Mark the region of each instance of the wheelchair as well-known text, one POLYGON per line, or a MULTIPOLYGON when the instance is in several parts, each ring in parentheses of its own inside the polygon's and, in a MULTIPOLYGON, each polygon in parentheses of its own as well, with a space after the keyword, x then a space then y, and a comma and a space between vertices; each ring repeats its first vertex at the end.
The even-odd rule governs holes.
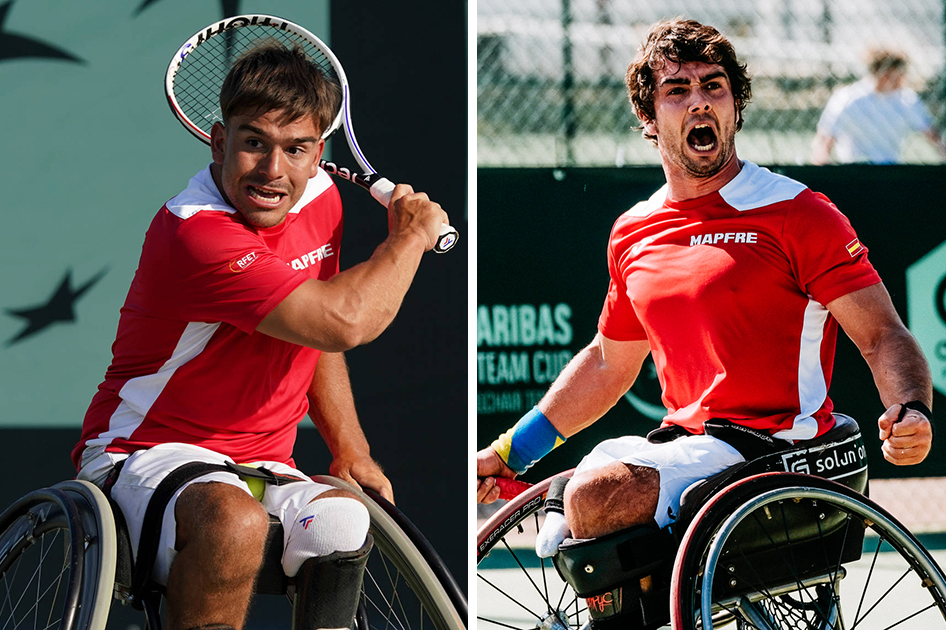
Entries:
MULTIPOLYGON (((72 630, 101 630, 107 627, 112 600, 130 603, 132 578, 131 546, 123 519, 96 485, 75 479, 36 491, 19 499, 0 515, 0 629, 18 628, 72 630)), ((334 477, 316 476, 313 480, 355 493, 369 509, 371 534, 375 543, 366 567, 362 595, 354 623, 357 630, 428 628, 439 630, 463 630, 466 626, 467 603, 463 592, 427 540, 395 506, 370 489, 364 492, 334 477)), ((272 518, 264 559, 255 586, 256 595, 275 594, 295 601, 294 583, 283 575, 280 561, 283 532, 278 520, 272 518)), ((143 611, 145 630, 161 630, 162 589, 152 583, 136 606, 143 611)), ((294 630, 304 628, 306 620, 293 617, 294 630)))
POLYGON ((588 541, 565 541, 552 559, 537 558, 533 544, 545 517, 545 498, 556 478, 571 477, 572 470, 547 479, 514 496, 477 529, 478 627, 572 629, 594 627, 650 630, 668 626, 676 630, 723 628, 771 630, 802 629, 946 628, 946 579, 934 559, 905 527, 867 496, 866 452, 855 421, 836 413, 837 425, 821 438, 732 467, 685 490, 676 522, 663 530, 640 526, 588 541), (622 611, 626 616, 606 618, 604 611, 622 611))

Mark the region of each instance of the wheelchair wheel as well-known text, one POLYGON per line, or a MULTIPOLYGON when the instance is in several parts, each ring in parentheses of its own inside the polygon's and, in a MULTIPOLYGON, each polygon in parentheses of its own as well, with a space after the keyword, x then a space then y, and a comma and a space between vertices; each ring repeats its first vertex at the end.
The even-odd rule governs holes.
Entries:
MULTIPOLYGON (((481 622, 480 627, 499 627, 521 629, 542 628, 560 630, 583 627, 588 621, 587 606, 559 576, 550 559, 538 557, 535 552, 535 538, 544 520, 543 502, 551 480, 547 478, 508 502, 479 528, 477 534, 477 570, 478 590, 477 619, 481 622)), ((571 476, 570 471, 558 476, 571 476)))
POLYGON ((464 630, 468 606, 465 597, 439 557, 423 536, 398 509, 372 490, 364 492, 333 477, 316 475, 315 481, 347 490, 359 496, 368 509, 371 521, 370 530, 376 543, 367 564, 364 580, 362 604, 356 617, 358 630, 433 628, 440 630, 464 630))
POLYGON ((682 630, 719 628, 734 620, 737 628, 768 630, 791 628, 830 630, 845 628, 946 628, 946 581, 938 566, 913 535, 884 510, 864 496, 834 482, 817 477, 788 473, 770 473, 747 478, 718 493, 699 511, 685 532, 674 566, 671 599, 673 629, 682 630))
POLYGON ((0 628, 36 628, 70 630, 102 630, 105 626, 111 601, 116 561, 116 534, 110 507, 101 490, 84 481, 69 481, 28 494, 9 507, 0 518, 0 628))

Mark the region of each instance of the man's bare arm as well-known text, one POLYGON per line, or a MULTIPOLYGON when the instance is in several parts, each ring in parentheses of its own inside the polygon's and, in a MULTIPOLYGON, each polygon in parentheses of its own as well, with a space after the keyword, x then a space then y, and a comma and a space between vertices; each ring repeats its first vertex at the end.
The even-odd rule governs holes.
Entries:
POLYGON ((608 339, 599 333, 590 344, 583 349, 572 359, 555 380, 538 405, 559 432, 566 438, 571 436, 598 420, 624 395, 635 381, 650 350, 648 341, 616 341, 608 339))
POLYGON ((340 352, 368 342, 377 337, 393 320, 412 281, 424 252, 432 248, 447 217, 438 204, 431 202, 424 193, 414 193, 409 186, 398 185, 392 198, 390 214, 390 234, 368 260, 340 273, 326 281, 308 279, 291 293, 265 317, 257 328, 259 332, 292 343, 331 352, 340 352))
MULTIPOLYGON (((616 341, 608 339, 599 333, 591 343, 576 355, 559 375, 537 406, 561 435, 567 438, 593 423, 605 414, 633 384, 649 351, 648 341, 616 341)), ((500 496, 494 477, 511 477, 515 476, 492 447, 486 447, 477 453, 477 501, 490 504, 500 496)))
POLYGON ((391 483, 371 456, 369 445, 358 419, 353 399, 345 356, 340 353, 321 353, 308 394, 309 404, 309 415, 333 456, 330 473, 334 476, 357 485, 373 488, 388 499, 394 501, 391 483))
POLYGON ((920 463, 928 455, 932 440, 932 427, 928 418, 918 411, 908 409, 898 423, 902 403, 918 401, 930 408, 932 404, 932 381, 929 366, 916 341, 899 317, 883 284, 878 283, 832 301, 826 306, 858 348, 871 369, 881 400, 887 409, 878 421, 884 456, 888 461, 900 465, 920 463))

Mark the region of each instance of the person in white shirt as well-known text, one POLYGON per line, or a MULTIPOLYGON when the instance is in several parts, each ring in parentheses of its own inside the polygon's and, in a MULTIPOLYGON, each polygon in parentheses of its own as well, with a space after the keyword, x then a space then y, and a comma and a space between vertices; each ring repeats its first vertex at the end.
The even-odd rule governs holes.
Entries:
POLYGON ((868 53, 869 75, 854 83, 841 88, 833 94, 819 120, 813 146, 812 162, 816 164, 849 163, 891 164, 903 162, 901 150, 904 139, 912 133, 922 133, 937 150, 942 159, 946 159, 946 148, 929 111, 916 92, 904 85, 908 60, 903 53, 878 47, 868 53))

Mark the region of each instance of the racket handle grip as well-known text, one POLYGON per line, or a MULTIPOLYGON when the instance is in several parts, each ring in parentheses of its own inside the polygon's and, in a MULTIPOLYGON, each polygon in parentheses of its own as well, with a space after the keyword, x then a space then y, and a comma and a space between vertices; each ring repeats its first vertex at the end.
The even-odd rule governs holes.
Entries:
POLYGON ((496 483, 500 488, 500 499, 509 500, 528 490, 533 485, 526 482, 503 477, 496 477, 496 483))
POLYGON ((388 208, 395 188, 395 184, 389 180, 383 177, 380 177, 370 185, 368 189, 374 199, 386 208, 388 208))
POLYGON ((458 233, 456 229, 447 224, 442 224, 438 238, 433 248, 433 252, 440 254, 447 252, 455 245, 458 239, 458 233))
MULTIPOLYGON (((374 199, 386 208, 389 206, 390 202, 395 186, 391 181, 381 176, 368 189, 374 199)), ((455 245, 458 239, 458 233, 456 229, 447 224, 443 224, 433 249, 434 252, 440 254, 447 252, 455 245)))

